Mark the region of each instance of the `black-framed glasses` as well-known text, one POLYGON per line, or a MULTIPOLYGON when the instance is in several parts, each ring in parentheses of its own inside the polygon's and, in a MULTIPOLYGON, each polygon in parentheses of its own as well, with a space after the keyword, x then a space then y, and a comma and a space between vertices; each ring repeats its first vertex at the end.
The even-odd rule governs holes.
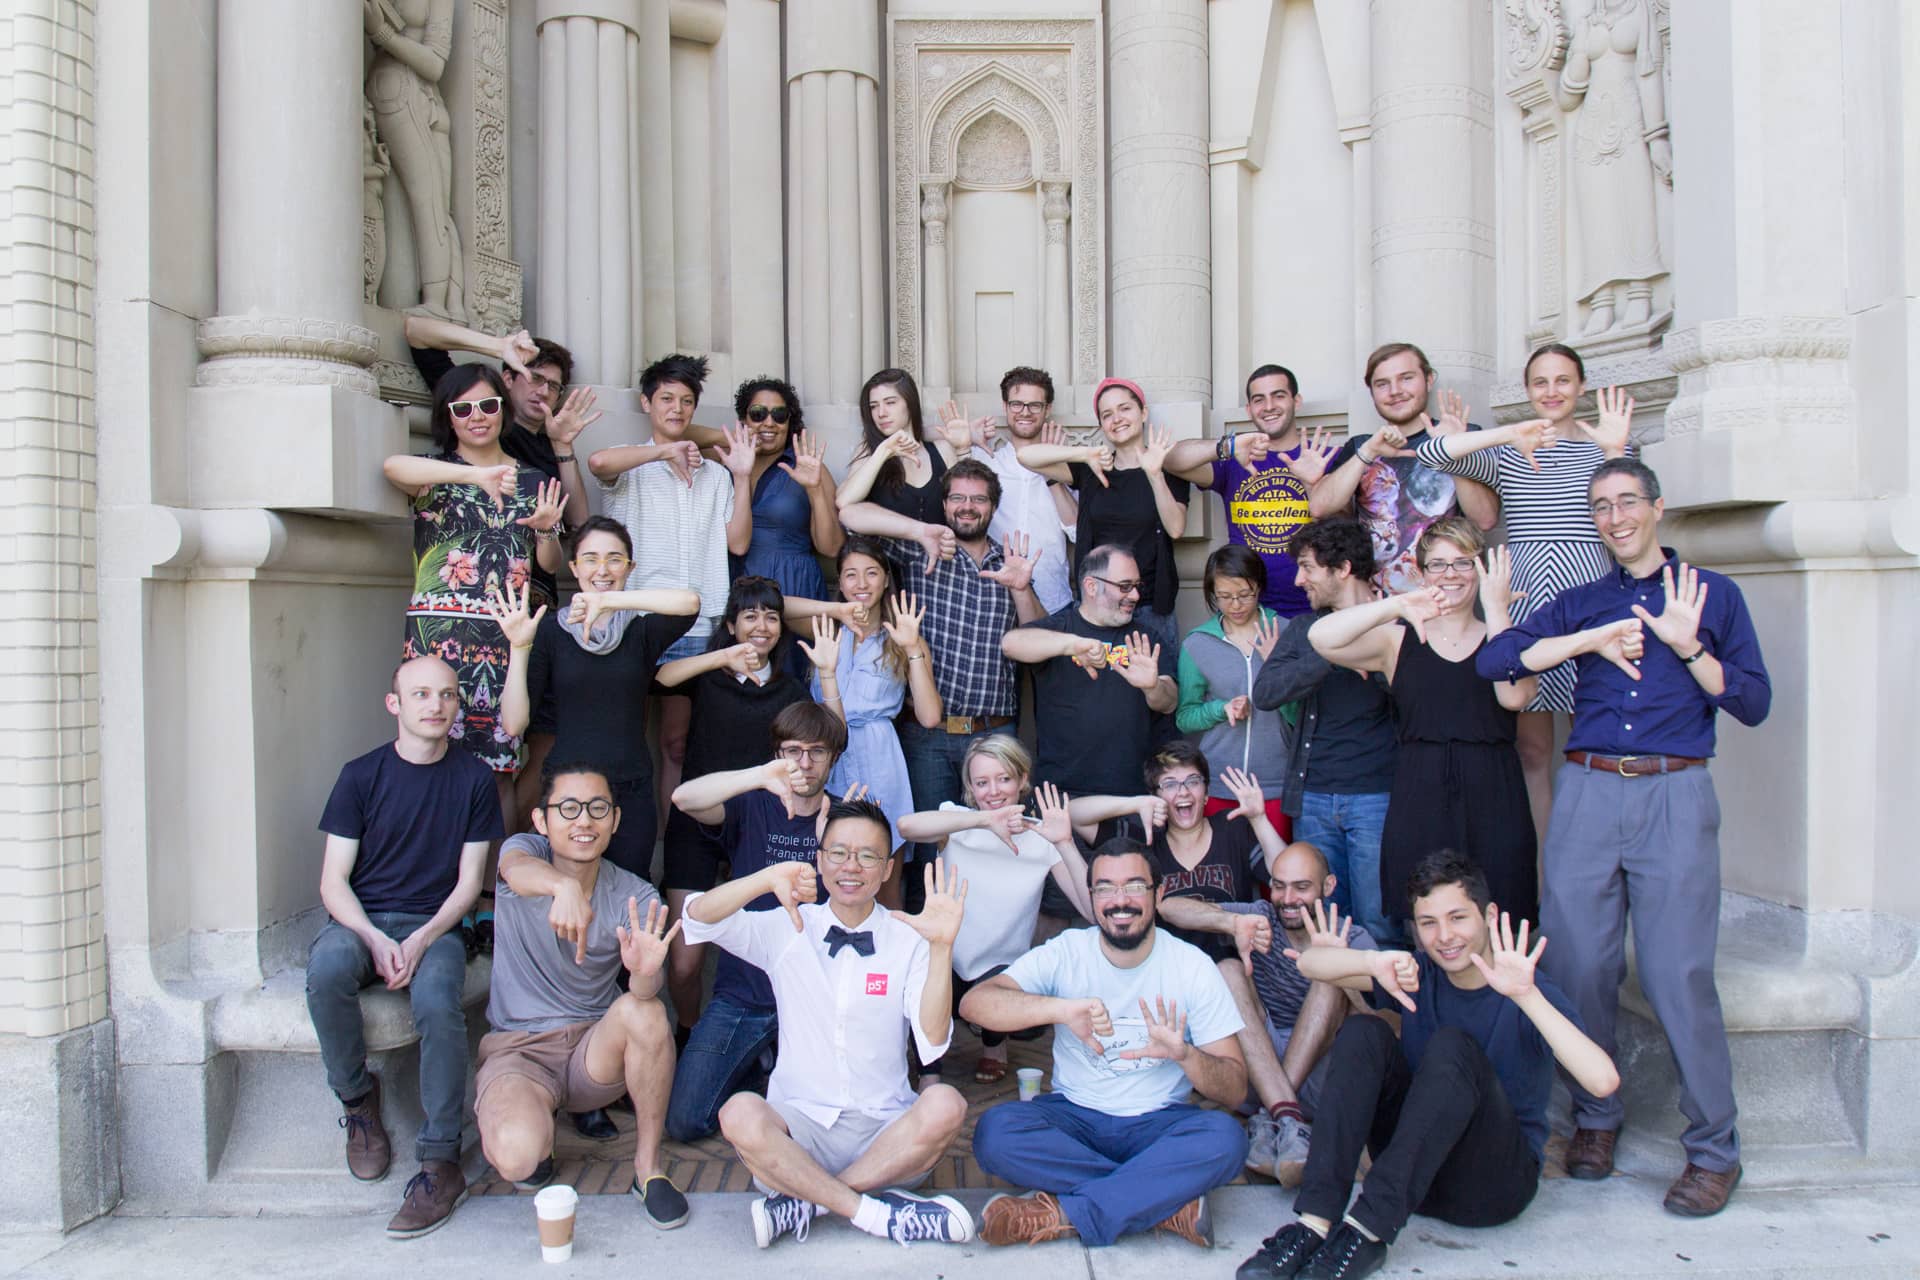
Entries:
POLYGON ((1090 892, 1091 899, 1097 901, 1109 900, 1123 895, 1127 897, 1139 897, 1147 895, 1153 887, 1150 881, 1142 879, 1133 879, 1118 885, 1106 882, 1099 883, 1092 886, 1090 892))
POLYGON ((776 753, 782 759, 796 762, 805 761, 815 763, 824 762, 832 757, 833 753, 831 749, 824 746, 781 746, 776 753))
POLYGON ((447 406, 450 413, 455 419, 464 419, 470 416, 476 409, 487 416, 498 414, 502 406, 502 399, 496 395, 477 400, 451 401, 447 406))
POLYGON ((569 821, 577 820, 583 813, 595 820, 605 820, 613 811, 615 806, 611 800, 603 797, 598 797, 588 801, 570 798, 545 805, 547 809, 558 812, 563 819, 569 821))
POLYGON ((1437 576, 1457 575, 1464 576, 1473 571, 1477 562, 1470 558, 1450 560, 1430 560, 1423 567, 1424 572, 1437 576))
POLYGON ((765 422, 770 418, 777 425, 786 425, 791 417, 791 410, 786 407, 771 407, 763 405, 754 405, 747 410, 747 417, 750 422, 757 424, 765 422))
POLYGON ((867 849, 853 850, 837 845, 821 850, 821 856, 828 865, 840 866, 853 859, 862 870, 871 870, 886 862, 889 855, 867 849))
POLYGON ((564 388, 565 384, 558 380, 538 373, 530 372, 526 376, 527 381, 536 387, 544 390, 556 398, 564 388))
POLYGON ((1025 416, 1039 415, 1045 413, 1049 407, 1048 402, 1040 401, 1029 401, 1009 400, 1004 402, 1006 410, 1009 415, 1018 414, 1025 416))
POLYGON ((974 495, 951 493, 945 496, 943 500, 946 504, 958 506, 970 506, 989 507, 993 505, 992 496, 985 494, 978 494, 974 495))
POLYGON ((1156 783, 1156 791, 1170 795, 1183 790, 1194 791, 1204 791, 1207 786, 1206 780, 1197 774, 1178 778, 1164 777, 1156 783))
POLYGON ((1106 584, 1122 596, 1141 593, 1143 587, 1143 580, 1137 579, 1122 581, 1115 581, 1092 573, 1088 576, 1099 582, 1106 584))

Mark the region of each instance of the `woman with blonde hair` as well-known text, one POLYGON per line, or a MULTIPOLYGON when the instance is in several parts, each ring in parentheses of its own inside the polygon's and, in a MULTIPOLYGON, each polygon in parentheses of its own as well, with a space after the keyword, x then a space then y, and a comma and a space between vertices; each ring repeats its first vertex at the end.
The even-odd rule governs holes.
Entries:
POLYGON ((1495 683, 1477 675, 1474 657, 1485 641, 1509 627, 1509 561, 1504 547, 1487 548, 1484 566, 1475 558, 1485 546, 1480 530, 1463 517, 1448 517, 1432 524, 1416 542, 1416 563, 1426 585, 1407 593, 1335 611, 1313 623, 1307 638, 1328 662, 1362 672, 1384 674, 1394 701, 1399 747, 1381 842, 1381 897, 1389 913, 1405 910, 1407 877, 1420 860, 1443 847, 1466 852, 1482 866, 1498 906, 1516 919, 1537 919, 1536 839, 1515 742, 1517 713, 1537 694, 1537 678, 1495 683), (1485 614, 1484 622, 1473 613, 1476 596, 1485 614))
MULTIPOLYGON (((1086 920, 1093 920, 1084 862, 1073 839, 1065 797, 1048 783, 1038 794, 1038 817, 1029 814, 1025 802, 1032 793, 1032 760, 1026 748, 1011 735, 997 734, 975 740, 963 756, 961 771, 967 805, 944 802, 938 810, 908 814, 897 821, 902 838, 936 845, 948 861, 947 878, 962 877, 969 886, 968 910, 952 949, 955 1008, 965 991, 995 975, 1030 948, 1045 884, 1050 877, 1086 920)), ((975 1071, 976 1083, 995 1083, 1007 1073, 1005 1034, 982 1031, 983 1050, 975 1071)), ((921 1083, 941 1077, 941 1061, 924 1065, 921 1083)))

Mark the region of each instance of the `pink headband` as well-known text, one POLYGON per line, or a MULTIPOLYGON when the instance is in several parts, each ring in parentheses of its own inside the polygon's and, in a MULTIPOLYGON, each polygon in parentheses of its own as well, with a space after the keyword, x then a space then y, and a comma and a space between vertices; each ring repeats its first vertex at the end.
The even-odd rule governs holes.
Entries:
POLYGON ((1100 398, 1106 390, 1115 387, 1123 388, 1129 391, 1143 410, 1146 406, 1146 399, 1140 387, 1133 381, 1118 377, 1108 377, 1098 383, 1093 400, 1097 411, 1100 398))

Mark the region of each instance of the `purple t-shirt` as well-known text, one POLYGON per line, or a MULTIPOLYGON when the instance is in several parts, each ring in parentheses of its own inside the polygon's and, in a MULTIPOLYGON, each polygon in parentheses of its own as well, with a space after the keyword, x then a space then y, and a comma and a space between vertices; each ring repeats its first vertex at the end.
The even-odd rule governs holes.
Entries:
POLYGON ((1261 557, 1268 575, 1261 602, 1285 618, 1312 612, 1306 593, 1295 584, 1297 564, 1286 548, 1292 536, 1310 521, 1307 485, 1286 468, 1285 460, 1299 457, 1300 447, 1281 453, 1272 453, 1252 470, 1232 458, 1212 463, 1212 479, 1205 487, 1221 494, 1226 511, 1229 541, 1248 547, 1261 557))

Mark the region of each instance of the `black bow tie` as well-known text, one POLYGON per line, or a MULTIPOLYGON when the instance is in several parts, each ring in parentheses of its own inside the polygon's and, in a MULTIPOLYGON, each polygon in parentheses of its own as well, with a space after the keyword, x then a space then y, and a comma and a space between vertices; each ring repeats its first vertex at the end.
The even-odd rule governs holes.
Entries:
POLYGON ((825 935, 829 950, 829 958, 835 957, 842 947, 851 946, 859 956, 868 957, 874 955, 875 947, 871 931, 866 930, 851 932, 833 924, 825 935))

